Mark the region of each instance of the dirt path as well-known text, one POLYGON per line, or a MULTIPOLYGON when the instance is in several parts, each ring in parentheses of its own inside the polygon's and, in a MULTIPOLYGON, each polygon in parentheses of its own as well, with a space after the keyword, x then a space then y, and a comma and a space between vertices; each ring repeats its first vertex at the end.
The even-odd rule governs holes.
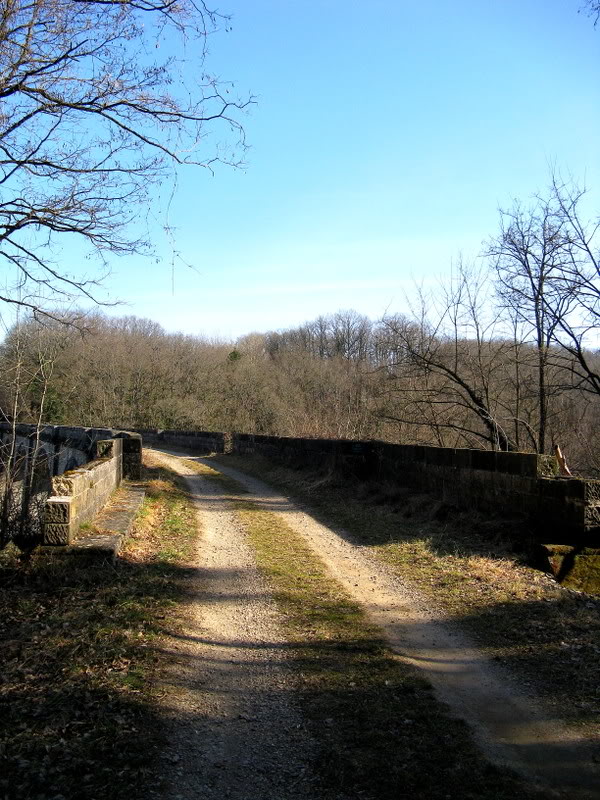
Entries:
MULTIPOLYGON (((435 617, 418 594, 404 585, 381 564, 368 555, 368 548, 357 546, 319 523, 284 497, 260 481, 209 459, 196 459, 238 480, 252 495, 252 502, 264 509, 283 516, 287 524, 303 535, 346 591, 364 607, 370 617, 383 631, 392 648, 420 670, 432 683, 438 696, 472 727, 481 747, 494 762, 506 765, 546 785, 553 795, 574 798, 595 798, 599 796, 600 777, 597 761, 599 751, 590 742, 580 739, 545 711, 540 701, 521 693, 503 669, 492 662, 448 622, 435 617)), ((211 555, 217 565, 223 558, 219 551, 239 548, 240 537, 230 533, 211 555)), ((261 582, 248 566, 252 556, 245 550, 245 569, 248 579, 261 582)), ((236 626, 235 611, 231 605, 231 616, 218 619, 217 624, 236 626)), ((273 613, 261 589, 261 599, 272 619, 273 613)), ((275 650, 260 652, 269 659, 277 656, 275 650)), ((236 592, 248 592, 241 585, 246 579, 241 576, 236 592)), ((175 464, 184 457, 171 454, 169 462, 175 464)), ((262 797, 267 795, 246 793, 245 797, 262 797)), ((263 673, 268 667, 264 661, 261 669, 263 673)))
POLYGON ((184 475, 197 507, 203 534, 198 551, 197 592, 189 609, 187 630, 168 639, 171 667, 165 681, 166 712, 170 718, 170 748, 165 754, 165 773, 171 776, 166 796, 175 800, 222 800, 279 800, 315 796, 314 780, 310 770, 312 743, 290 698, 287 669, 282 650, 286 642, 281 634, 277 611, 255 565, 253 555, 234 517, 223 500, 215 497, 215 488, 173 457, 160 456, 175 472, 184 475))

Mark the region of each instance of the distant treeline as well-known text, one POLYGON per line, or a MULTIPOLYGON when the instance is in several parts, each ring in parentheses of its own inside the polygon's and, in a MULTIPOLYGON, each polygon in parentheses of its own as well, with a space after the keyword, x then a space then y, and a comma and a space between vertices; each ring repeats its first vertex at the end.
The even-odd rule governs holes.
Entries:
MULTIPOLYGON (((1 348, 3 378, 0 399, 5 416, 27 421, 112 427, 229 430, 286 436, 378 439, 396 442, 539 451, 539 392, 536 349, 533 345, 501 337, 484 341, 440 335, 408 318, 392 316, 376 323, 353 311, 342 311, 289 330, 243 336, 235 344, 167 333, 155 322, 134 317, 110 318, 98 314, 85 320, 85 331, 56 323, 29 321, 12 330, 1 348)), ((547 444, 560 443, 573 466, 593 475, 598 468, 600 398, 578 387, 573 366, 560 352, 550 352, 547 381, 547 444)))
POLYGON ((113 427, 203 429, 304 437, 377 438, 394 442, 549 453, 559 443, 573 469, 600 477, 600 256, 597 241, 600 222, 584 220, 581 209, 585 191, 552 177, 547 197, 537 196, 528 208, 519 203, 501 214, 500 232, 486 244, 476 268, 459 262, 450 277, 431 292, 421 292, 409 314, 390 314, 375 322, 354 311, 341 311, 286 330, 249 334, 232 343, 167 333, 155 322, 134 317, 108 318, 98 313, 84 318, 52 316, 23 320, 9 332, 1 349, 0 410, 10 419, 113 427))

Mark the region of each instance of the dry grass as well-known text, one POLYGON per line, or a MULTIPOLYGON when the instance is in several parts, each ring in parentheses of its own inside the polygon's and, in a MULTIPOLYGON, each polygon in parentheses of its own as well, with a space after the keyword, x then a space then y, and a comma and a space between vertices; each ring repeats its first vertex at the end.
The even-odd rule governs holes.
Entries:
POLYGON ((161 746, 161 721, 156 712, 152 686, 153 676, 160 663, 156 648, 165 616, 172 613, 185 598, 188 560, 196 535, 195 516, 185 493, 174 483, 173 476, 153 469, 149 473, 148 493, 133 533, 117 565, 89 562, 85 558, 44 553, 35 554, 29 563, 20 562, 14 549, 0 553, 0 797, 7 800, 71 800, 145 798, 154 782, 153 765, 156 749, 161 746))

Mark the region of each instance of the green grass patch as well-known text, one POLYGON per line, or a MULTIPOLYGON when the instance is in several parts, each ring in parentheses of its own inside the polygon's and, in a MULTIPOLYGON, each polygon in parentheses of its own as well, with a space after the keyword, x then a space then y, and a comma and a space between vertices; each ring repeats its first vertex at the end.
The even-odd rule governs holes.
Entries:
POLYGON ((34 553, 29 562, 20 561, 16 550, 7 548, 0 555, 0 797, 23 800, 103 798, 107 800, 146 798, 156 779, 153 770, 157 749, 162 746, 162 723, 153 692, 153 678, 162 658, 156 645, 161 636, 165 616, 185 601, 190 571, 187 566, 197 538, 196 518, 188 497, 169 472, 150 468, 146 474, 148 493, 131 537, 116 565, 91 562, 84 557, 44 552, 34 553))
POLYGON ((389 650, 378 629, 369 623, 362 610, 343 590, 301 537, 278 516, 262 509, 243 496, 238 483, 196 463, 194 469, 208 479, 217 482, 229 497, 256 553, 257 562, 266 577, 284 620, 288 641, 287 660, 300 707, 318 748, 316 767, 323 784, 323 798, 344 796, 382 800, 405 798, 498 798, 530 798, 540 796, 529 791, 518 778, 491 765, 477 749, 465 724, 449 716, 446 708, 436 700, 428 683, 389 650))

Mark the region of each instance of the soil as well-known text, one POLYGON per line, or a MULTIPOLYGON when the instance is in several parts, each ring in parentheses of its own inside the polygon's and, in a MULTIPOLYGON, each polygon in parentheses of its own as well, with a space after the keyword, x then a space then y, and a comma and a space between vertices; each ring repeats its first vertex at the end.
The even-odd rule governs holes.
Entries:
MULTIPOLYGON (((198 594, 190 605, 188 631, 170 641, 175 658, 169 679, 177 691, 167 690, 172 721, 172 747, 166 758, 172 775, 170 798, 286 798, 318 796, 315 779, 310 770, 312 743, 292 700, 282 648, 285 644, 276 610, 235 517, 213 486, 183 463, 188 456, 161 454, 171 468, 185 476, 196 502, 204 534, 198 554, 198 594)), ((417 591, 401 581, 348 537, 319 524, 305 511, 257 479, 207 459, 195 459, 223 472, 243 485, 256 505, 279 515, 308 542, 346 592, 359 602, 373 622, 379 626, 392 649, 429 679, 440 699, 471 726, 481 747, 492 762, 509 767, 547 788, 551 797, 597 798, 600 779, 598 746, 562 725, 537 697, 523 693, 509 673, 485 656, 452 622, 431 609, 417 591)))

